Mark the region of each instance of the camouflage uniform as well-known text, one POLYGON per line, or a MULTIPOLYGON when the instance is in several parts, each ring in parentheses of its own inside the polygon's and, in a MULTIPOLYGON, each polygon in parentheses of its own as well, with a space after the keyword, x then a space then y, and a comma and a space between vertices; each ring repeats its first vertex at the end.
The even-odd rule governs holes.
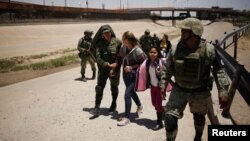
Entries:
MULTIPOLYGON (((196 134, 194 141, 198 141, 201 140, 205 123, 205 116, 207 112, 208 103, 208 99, 211 95, 209 89, 210 71, 211 69, 215 80, 220 96, 228 96, 227 89, 229 85, 228 77, 216 58, 216 53, 213 45, 209 44, 205 40, 201 40, 197 48, 191 49, 186 47, 186 45, 181 41, 176 45, 178 46, 173 48, 167 58, 166 64, 164 65, 161 77, 160 86, 162 90, 170 81, 173 75, 175 79, 175 83, 174 85, 168 101, 165 107, 165 118, 167 141, 174 141, 176 137, 177 133, 178 127, 177 123, 179 119, 183 117, 183 112, 188 102, 189 103, 190 111, 193 115, 196 134)), ((199 20, 192 18, 188 18, 183 21, 180 28, 185 29, 191 30, 195 36, 201 37, 203 30, 203 28, 199 20)))
POLYGON ((160 40, 155 33, 152 38, 153 42, 153 46, 154 46, 160 49, 160 40))
POLYGON ((150 34, 150 33, 149 29, 146 29, 144 35, 141 36, 139 40, 139 41, 141 45, 141 47, 144 52, 147 56, 149 55, 149 51, 151 47, 152 47, 154 43, 153 38, 150 34))
POLYGON ((107 31, 112 33, 112 37, 110 42, 106 41, 104 38, 100 38, 97 40, 95 44, 96 48, 96 59, 98 67, 98 75, 97 84, 95 88, 96 91, 95 108, 92 114, 98 116, 101 102, 103 95, 103 91, 105 87, 107 79, 109 78, 111 87, 112 98, 112 102, 110 108, 110 112, 115 110, 116 108, 116 100, 118 96, 118 87, 120 79, 120 69, 121 65, 118 65, 113 72, 114 76, 110 76, 110 74, 111 68, 107 65, 114 63, 121 64, 121 62, 122 58, 118 56, 122 43, 121 42, 117 37, 116 39, 113 31, 110 26, 106 25, 105 25, 101 27, 97 33, 97 35, 93 39, 98 38, 97 36, 101 36, 103 32, 107 31))
POLYGON ((85 73, 86 67, 87 60, 90 63, 92 71, 93 71, 92 79, 95 79, 96 71, 95 62, 93 56, 93 55, 90 51, 92 47, 92 39, 91 37, 93 33, 92 31, 87 30, 85 31, 84 32, 84 37, 83 37, 79 40, 77 48, 79 52, 79 56, 81 60, 81 70, 82 80, 85 81, 86 81, 85 73))

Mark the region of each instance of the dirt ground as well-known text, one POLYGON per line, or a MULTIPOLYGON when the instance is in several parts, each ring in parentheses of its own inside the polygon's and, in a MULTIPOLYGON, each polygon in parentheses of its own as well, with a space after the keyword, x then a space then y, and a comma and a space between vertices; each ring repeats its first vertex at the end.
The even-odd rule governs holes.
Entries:
POLYGON ((9 85, 20 82, 32 79, 43 76, 62 71, 73 68, 80 66, 80 64, 76 63, 78 64, 73 64, 60 67, 48 69, 46 70, 24 70, 15 72, 1 73, 0 74, 0 87, 6 86, 9 85))

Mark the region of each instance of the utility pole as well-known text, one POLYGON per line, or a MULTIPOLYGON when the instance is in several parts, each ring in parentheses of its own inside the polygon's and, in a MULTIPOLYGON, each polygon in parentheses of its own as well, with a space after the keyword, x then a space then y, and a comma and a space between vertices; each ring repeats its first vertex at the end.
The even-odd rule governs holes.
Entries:
POLYGON ((44 19, 46 14, 45 11, 45 0, 43 0, 43 9, 42 16, 44 19))
POLYGON ((67 7, 67 0, 65 0, 65 7, 67 7))
POLYGON ((120 9, 122 9, 121 0, 120 1, 120 9))
POLYGON ((88 0, 86 0, 86 5, 88 9, 88 0))
POLYGON ((11 0, 9 0, 9 20, 13 19, 11 17, 11 0))
POLYGON ((102 4, 102 8, 104 11, 105 8, 105 4, 103 2, 102 4))
POLYGON ((129 9, 129 0, 127 0, 127 9, 129 9))

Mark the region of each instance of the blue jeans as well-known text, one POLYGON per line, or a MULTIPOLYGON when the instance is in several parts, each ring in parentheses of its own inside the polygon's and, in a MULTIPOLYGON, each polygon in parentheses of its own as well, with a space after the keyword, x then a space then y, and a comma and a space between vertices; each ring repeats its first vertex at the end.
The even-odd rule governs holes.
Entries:
POLYGON ((133 99, 137 106, 141 106, 141 103, 139 98, 136 92, 135 91, 135 87, 136 75, 135 71, 133 71, 128 73, 124 72, 123 73, 123 79, 126 87, 124 99, 125 99, 125 117, 128 118, 130 117, 130 113, 132 104, 132 99, 133 99))

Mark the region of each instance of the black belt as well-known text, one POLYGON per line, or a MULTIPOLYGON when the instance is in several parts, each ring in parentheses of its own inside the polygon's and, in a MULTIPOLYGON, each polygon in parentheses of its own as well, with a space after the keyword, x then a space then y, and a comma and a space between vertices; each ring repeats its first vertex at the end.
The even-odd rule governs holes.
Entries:
POLYGON ((184 88, 178 85, 178 83, 173 84, 180 89, 185 92, 202 92, 208 90, 208 87, 207 86, 203 86, 196 88, 184 88))

